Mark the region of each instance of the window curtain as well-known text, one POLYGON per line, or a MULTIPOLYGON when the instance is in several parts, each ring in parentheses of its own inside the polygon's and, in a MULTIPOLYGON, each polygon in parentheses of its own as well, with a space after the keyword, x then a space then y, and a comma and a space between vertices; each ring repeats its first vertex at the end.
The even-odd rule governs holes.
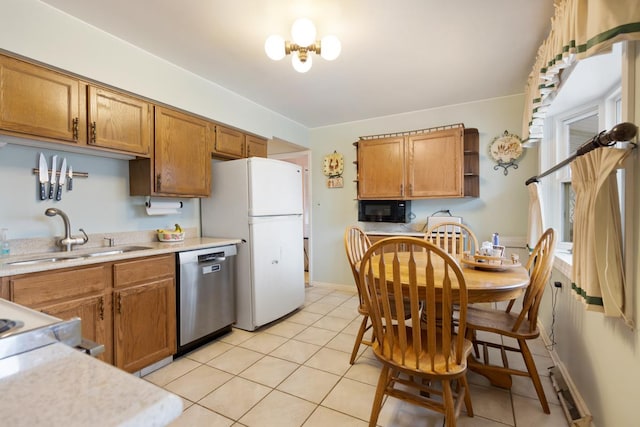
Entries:
POLYGON ((623 317, 631 327, 631 322, 625 315, 624 272, 622 254, 622 232, 617 183, 615 171, 631 151, 630 149, 598 148, 578 157, 571 163, 572 185, 576 195, 576 204, 574 213, 573 280, 572 288, 576 291, 576 296, 584 302, 588 310, 604 312, 606 316, 623 317))
POLYGON ((562 70, 572 65, 577 61, 597 54, 609 51, 614 43, 625 40, 640 40, 640 6, 637 0, 556 0, 554 15, 551 20, 551 29, 547 38, 539 48, 534 66, 525 86, 525 109, 523 119, 523 139, 541 139, 543 135, 543 123, 546 112, 554 97, 560 83, 562 70))
POLYGON ((543 214, 542 197, 540 183, 538 182, 533 182, 527 185, 529 196, 529 211, 528 222, 527 245, 530 253, 535 247, 538 241, 546 229, 543 214))

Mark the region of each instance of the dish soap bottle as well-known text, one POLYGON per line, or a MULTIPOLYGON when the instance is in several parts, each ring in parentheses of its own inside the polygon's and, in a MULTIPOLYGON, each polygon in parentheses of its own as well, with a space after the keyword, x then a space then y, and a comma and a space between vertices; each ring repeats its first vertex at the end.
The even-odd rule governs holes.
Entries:
POLYGON ((0 229, 0 256, 5 257, 9 256, 10 252, 10 249, 9 242, 7 238, 7 231, 9 231, 5 228, 1 228, 3 229, 0 229))

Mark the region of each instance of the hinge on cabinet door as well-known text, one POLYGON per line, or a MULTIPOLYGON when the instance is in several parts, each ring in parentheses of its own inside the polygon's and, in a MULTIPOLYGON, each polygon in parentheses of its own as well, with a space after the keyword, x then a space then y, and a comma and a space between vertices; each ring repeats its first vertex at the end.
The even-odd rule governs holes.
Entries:
POLYGON ((79 120, 77 117, 72 119, 72 134, 73 140, 77 141, 78 139, 78 126, 79 120))
POLYGON ((98 308, 99 314, 99 318, 100 320, 104 320, 104 297, 100 297, 98 308))
POLYGON ((118 314, 121 314, 121 298, 122 300, 121 294, 118 294, 117 299, 116 306, 116 310, 118 314))
POLYGON ((161 191, 161 175, 159 172, 156 177, 156 191, 161 191))
POLYGON ((91 144, 95 144, 96 142, 96 123, 95 121, 91 123, 90 128, 90 138, 89 143, 91 144))

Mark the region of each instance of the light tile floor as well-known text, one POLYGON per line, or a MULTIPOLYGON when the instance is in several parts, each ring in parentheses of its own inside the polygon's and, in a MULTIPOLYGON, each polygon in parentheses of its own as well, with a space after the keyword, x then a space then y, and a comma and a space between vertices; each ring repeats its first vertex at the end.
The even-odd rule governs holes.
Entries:
MULTIPOLYGON (((368 346, 361 346, 359 356, 354 365, 349 364, 350 353, 361 319, 357 312, 358 296, 348 288, 315 285, 306 289, 306 303, 302 309, 286 318, 253 333, 236 329, 143 378, 182 397, 185 411, 171 426, 207 427, 230 426, 282 427, 367 426, 380 366, 368 346)), ((527 426, 566 427, 567 423, 547 373, 552 362, 542 340, 531 345, 551 408, 550 416, 543 413, 529 378, 515 377, 511 391, 492 387, 485 378, 470 372, 471 394, 475 416, 471 418, 462 413, 458 420, 458 426, 502 427, 507 426, 527 426)), ((444 420, 442 415, 387 397, 377 425, 400 427, 420 426, 443 427, 444 420)), ((523 364, 514 358, 512 365, 523 364)))

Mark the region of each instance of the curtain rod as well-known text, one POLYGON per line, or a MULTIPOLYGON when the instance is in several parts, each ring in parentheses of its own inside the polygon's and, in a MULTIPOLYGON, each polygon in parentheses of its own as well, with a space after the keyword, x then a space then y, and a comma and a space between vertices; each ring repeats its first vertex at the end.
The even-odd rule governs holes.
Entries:
MULTIPOLYGON (((610 131, 603 131, 581 145, 573 155, 542 173, 526 180, 525 185, 528 185, 534 182, 538 182, 539 179, 552 173, 568 164, 576 158, 589 152, 597 148, 604 147, 608 147, 619 141, 629 141, 636 136, 638 129, 633 123, 627 122, 616 124, 610 131)), ((637 145, 632 142, 633 148, 637 145)))

